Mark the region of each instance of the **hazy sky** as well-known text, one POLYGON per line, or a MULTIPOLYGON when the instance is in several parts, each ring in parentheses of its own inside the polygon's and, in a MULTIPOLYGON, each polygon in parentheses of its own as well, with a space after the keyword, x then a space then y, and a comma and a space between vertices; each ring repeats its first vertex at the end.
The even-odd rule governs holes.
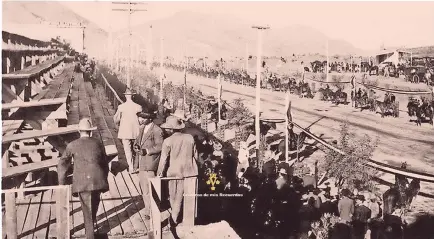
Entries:
MULTIPOLYGON (((309 26, 319 30, 331 38, 342 39, 347 41, 362 49, 378 49, 383 42, 387 46, 403 46, 410 47, 434 44, 434 2, 305 2, 167 2, 147 2, 147 5, 139 5, 139 8, 146 8, 148 12, 138 12, 133 15, 132 24, 136 25, 151 20, 170 16, 179 11, 186 10, 203 13, 225 14, 232 15, 248 23, 258 23, 269 24, 272 29, 297 24, 309 26)), ((112 12, 110 8, 115 7, 109 2, 90 2, 62 2, 79 14, 92 21, 104 29, 108 30, 111 21, 112 28, 116 30, 127 26, 127 13, 112 12)))

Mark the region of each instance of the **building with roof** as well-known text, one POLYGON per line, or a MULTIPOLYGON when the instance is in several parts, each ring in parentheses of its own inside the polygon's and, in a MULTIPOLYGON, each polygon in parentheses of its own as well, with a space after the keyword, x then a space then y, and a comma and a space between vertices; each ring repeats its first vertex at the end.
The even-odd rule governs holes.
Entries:
POLYGON ((405 50, 395 49, 384 49, 382 50, 376 54, 374 64, 377 65, 383 63, 390 62, 394 64, 394 65, 406 63, 407 61, 411 60, 412 54, 411 56, 411 52, 403 51, 405 50))

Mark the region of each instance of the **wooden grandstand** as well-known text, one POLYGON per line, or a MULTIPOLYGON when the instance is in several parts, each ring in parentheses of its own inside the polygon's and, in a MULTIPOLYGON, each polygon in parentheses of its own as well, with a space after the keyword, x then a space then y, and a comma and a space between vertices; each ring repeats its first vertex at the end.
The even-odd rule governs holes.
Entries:
MULTIPOLYGON (((58 56, 58 50, 49 48, 49 43, 30 39, 19 35, 3 32, 3 49, 2 126, 3 130, 2 141, 2 165, 3 169, 2 180, 2 194, 3 238, 67 238, 84 236, 84 223, 79 200, 71 195, 69 186, 58 186, 56 169, 59 157, 68 143, 78 138, 77 125, 80 119, 88 116, 99 130, 92 135, 101 140, 105 147, 106 153, 121 165, 125 159, 121 144, 116 138, 116 128, 112 118, 115 110, 106 100, 100 100, 89 82, 84 82, 82 73, 75 73, 73 64, 65 62, 66 56, 58 56)), ((110 191, 103 194, 97 217, 98 223, 97 227, 98 233, 114 236, 119 235, 144 235, 148 231, 145 218, 138 176, 120 172, 115 175, 109 174, 110 191)))

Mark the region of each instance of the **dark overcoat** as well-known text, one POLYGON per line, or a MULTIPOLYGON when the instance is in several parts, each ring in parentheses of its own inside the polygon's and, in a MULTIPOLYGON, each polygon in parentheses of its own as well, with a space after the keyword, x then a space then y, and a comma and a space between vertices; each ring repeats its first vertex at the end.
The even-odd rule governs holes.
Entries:
POLYGON ((109 162, 106 156, 103 144, 97 139, 89 137, 82 137, 68 144, 58 163, 58 176, 60 185, 65 185, 66 183, 67 172, 73 164, 73 175, 72 192, 75 197, 80 192, 100 191, 103 192, 108 191, 109 187, 107 178, 108 176, 109 168, 108 164, 109 162))

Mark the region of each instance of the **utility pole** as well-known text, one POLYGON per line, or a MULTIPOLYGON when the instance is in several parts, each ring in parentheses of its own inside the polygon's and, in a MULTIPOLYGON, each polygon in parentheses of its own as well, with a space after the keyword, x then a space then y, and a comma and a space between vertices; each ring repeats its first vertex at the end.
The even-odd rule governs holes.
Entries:
POLYGON ((330 81, 329 80, 329 63, 330 65, 329 58, 329 42, 327 39, 326 46, 327 61, 326 70, 326 82, 330 81))
MULTIPOLYGON (((258 36, 257 51, 257 69, 256 90, 256 116, 255 121, 256 143, 256 154, 258 165, 260 165, 260 154, 259 150, 260 142, 260 99, 261 77, 261 70, 262 44, 262 36, 263 30, 269 29, 269 27, 267 26, 252 26, 252 28, 257 29, 258 36)), ((262 167, 260 167, 260 171, 262 172, 262 167)))
POLYGON ((83 23, 79 23, 61 22, 45 22, 42 24, 44 24, 55 27, 56 28, 77 28, 82 29, 82 50, 84 54, 85 48, 85 31, 86 27, 83 23))
POLYGON ((143 11, 148 11, 145 9, 132 9, 132 5, 144 4, 141 2, 112 2, 112 4, 123 4, 123 5, 127 4, 129 8, 122 8, 112 9, 112 11, 119 11, 128 12, 128 32, 129 36, 128 41, 128 57, 127 76, 127 88, 131 88, 131 56, 132 52, 131 39, 132 34, 131 29, 131 16, 134 12, 143 11))
POLYGON ((162 37, 161 36, 160 43, 160 75, 161 73, 160 80, 160 102, 163 98, 163 88, 164 70, 164 65, 163 67, 164 62, 163 45, 164 38, 162 37))
POLYGON ((150 71, 152 67, 153 58, 152 41, 152 26, 151 24, 149 28, 148 39, 148 57, 147 64, 150 71))

